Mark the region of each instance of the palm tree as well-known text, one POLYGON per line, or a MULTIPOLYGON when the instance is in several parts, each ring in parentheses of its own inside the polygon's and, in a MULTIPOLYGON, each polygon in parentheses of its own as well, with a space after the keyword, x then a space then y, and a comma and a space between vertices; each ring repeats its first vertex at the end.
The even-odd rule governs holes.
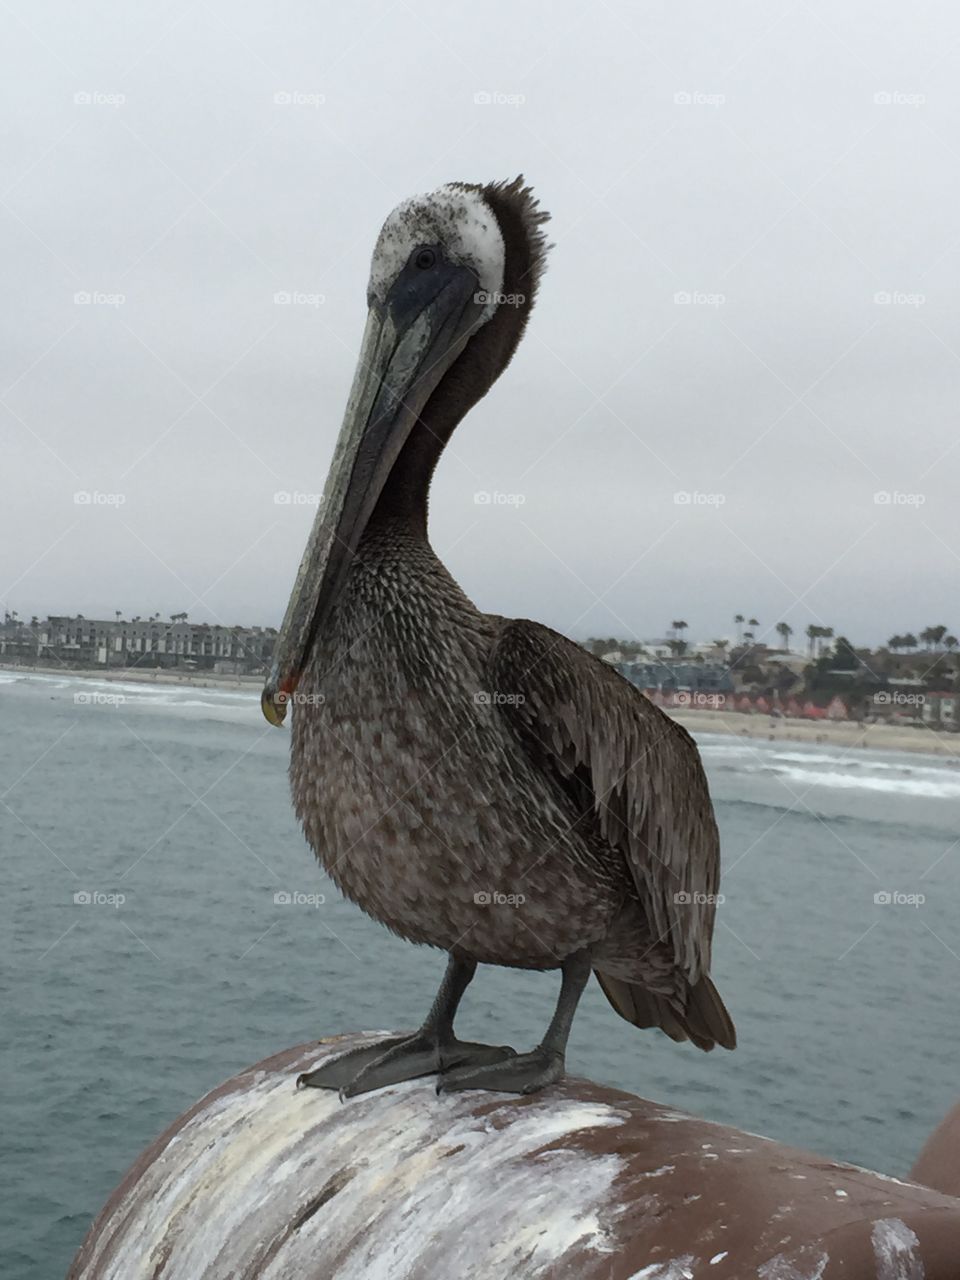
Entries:
POLYGON ((688 624, 685 620, 674 621, 673 625, 675 632, 679 633, 678 638, 683 641, 683 637, 682 633, 688 628, 688 624))
MULTIPOLYGON (((834 634, 834 629, 831 627, 823 627, 819 628, 820 640, 827 641, 833 638, 834 634)), ((822 644, 818 646, 818 652, 822 655, 824 646, 822 644)))
POLYGON ((901 638, 902 642, 902 647, 907 650, 915 650, 918 646, 918 641, 916 636, 912 633, 908 633, 901 638))
POLYGON ((118 623, 121 618, 122 614, 122 610, 115 610, 115 618, 118 623))
POLYGON ((777 624, 775 629, 781 638, 783 648, 789 652, 789 638, 792 633, 792 627, 784 621, 777 624))
POLYGON ((734 622, 738 629, 738 643, 742 641, 742 626, 745 620, 744 615, 739 613, 734 616, 734 622))
POLYGON ((890 638, 887 642, 887 648, 892 652, 896 652, 903 648, 903 637, 896 635, 890 638))
POLYGON ((812 661, 814 655, 815 641, 822 635, 822 627, 812 623, 807 626, 806 634, 808 641, 809 655, 812 661))

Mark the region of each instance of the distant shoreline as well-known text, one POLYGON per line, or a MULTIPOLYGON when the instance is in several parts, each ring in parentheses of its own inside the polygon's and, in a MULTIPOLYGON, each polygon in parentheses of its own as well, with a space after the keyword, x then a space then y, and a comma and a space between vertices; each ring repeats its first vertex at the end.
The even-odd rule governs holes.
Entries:
POLYGON ((185 672, 147 668, 111 668, 77 669, 73 668, 0 663, 0 670, 29 675, 91 679, 120 683, 142 683, 148 685, 160 684, 185 687, 244 688, 255 690, 263 684, 266 675, 229 675, 212 672, 185 672))
MULTIPOLYGON (((855 722, 822 720, 814 721, 771 717, 765 714, 725 711, 706 712, 672 708, 666 712, 694 734, 708 733, 740 738, 828 745, 838 748, 864 748, 951 757, 960 764, 960 734, 950 734, 919 727, 890 724, 860 724, 855 722)), ((0 664, 0 670, 31 676, 69 677, 123 683, 259 691, 264 675, 226 675, 209 672, 184 673, 175 671, 131 668, 85 669, 38 667, 14 664, 0 664)))
POLYGON ((796 742, 826 745, 838 748, 865 748, 951 757, 960 764, 960 734, 945 733, 922 727, 878 723, 862 724, 856 722, 823 720, 808 721, 740 712, 710 712, 669 709, 667 713, 694 734, 708 733, 778 742, 796 742))

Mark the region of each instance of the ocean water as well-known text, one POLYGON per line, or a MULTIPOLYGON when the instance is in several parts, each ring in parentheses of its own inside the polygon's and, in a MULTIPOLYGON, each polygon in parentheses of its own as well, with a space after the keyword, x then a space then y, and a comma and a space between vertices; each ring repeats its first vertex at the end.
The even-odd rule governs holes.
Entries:
MULTIPOLYGON (((287 735, 263 723, 254 692, 91 682, 67 676, 23 677, 0 671, 0 840, 5 866, 0 953, 3 1070, 0 1271, 5 1280, 47 1280, 62 1275, 97 1209, 138 1152, 201 1094, 240 1068, 288 1045, 344 1030, 416 1025, 431 999, 443 968, 442 955, 398 941, 337 896, 295 827, 286 784, 287 735)), ((738 1025, 740 1049, 706 1055, 620 1021, 591 983, 574 1027, 568 1060, 571 1071, 798 1145, 903 1176, 926 1137, 960 1093, 960 767, 952 759, 704 736, 700 739, 723 834, 724 869, 713 972, 738 1025)), ((474 1038, 530 1046, 551 1016, 557 976, 483 969, 465 999, 459 1029, 474 1038)))

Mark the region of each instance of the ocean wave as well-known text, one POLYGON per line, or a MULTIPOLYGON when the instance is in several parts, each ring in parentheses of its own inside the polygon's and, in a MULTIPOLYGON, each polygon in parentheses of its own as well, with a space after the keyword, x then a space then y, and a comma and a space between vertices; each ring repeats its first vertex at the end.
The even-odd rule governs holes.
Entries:
POLYGON ((126 681, 74 675, 70 673, 20 673, 3 669, 0 673, 0 684, 41 685, 46 688, 59 690, 72 689, 78 692, 108 693, 123 696, 124 702, 176 706, 215 706, 225 702, 249 703, 259 699, 259 688, 232 688, 214 685, 206 686, 201 684, 143 681, 126 681), (199 692, 206 701, 195 701, 199 692))
POLYGON ((937 799, 960 799, 960 776, 932 769, 922 770, 927 775, 941 775, 920 777, 908 769, 903 769, 902 773, 909 776, 873 776, 867 773, 849 773, 792 767, 780 768, 771 766, 765 771, 786 780, 813 786, 842 790, 864 790, 888 794, 937 799))

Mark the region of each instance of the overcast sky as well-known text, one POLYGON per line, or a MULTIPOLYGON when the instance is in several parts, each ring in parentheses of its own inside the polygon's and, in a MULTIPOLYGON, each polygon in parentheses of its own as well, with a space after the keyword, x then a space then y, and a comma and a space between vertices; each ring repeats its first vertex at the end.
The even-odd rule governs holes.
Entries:
POLYGON ((735 611, 802 630, 813 621, 864 642, 937 622, 960 629, 958 507, 960 371, 960 11, 951 3, 555 3, 308 0, 282 3, 7 0, 0 53, 3 106, 0 583, 4 606, 20 613, 189 614, 193 620, 278 624, 303 546, 343 411, 363 322, 369 255, 382 220, 398 200, 446 181, 509 178, 522 170, 553 214, 551 264, 526 338, 510 370, 460 427, 437 475, 432 502, 432 542, 471 596, 490 611, 537 618, 573 635, 657 636, 681 616, 695 639, 732 634, 735 611), (523 501, 476 503, 477 492, 521 496, 523 501))

